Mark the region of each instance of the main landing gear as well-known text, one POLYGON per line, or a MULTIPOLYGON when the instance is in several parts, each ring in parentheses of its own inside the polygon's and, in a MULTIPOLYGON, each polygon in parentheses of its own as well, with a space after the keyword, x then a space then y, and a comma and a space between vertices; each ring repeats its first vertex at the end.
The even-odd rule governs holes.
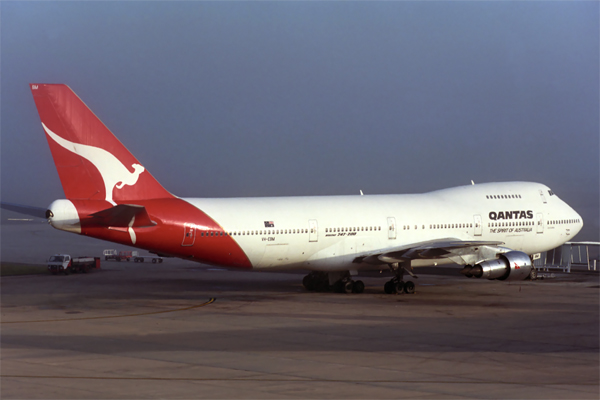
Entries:
POLYGON ((386 294, 415 294, 415 284, 411 281, 404 281, 403 278, 405 271, 415 278, 419 278, 413 274, 410 268, 410 264, 407 266, 398 263, 388 264, 394 275, 396 276, 389 281, 384 284, 384 290, 386 294))
POLYGON ((325 292, 331 291, 339 293, 363 293, 365 286, 363 282, 359 280, 355 281, 351 279, 350 275, 347 271, 343 273, 331 273, 316 271, 311 272, 303 278, 303 285, 308 291, 325 292))

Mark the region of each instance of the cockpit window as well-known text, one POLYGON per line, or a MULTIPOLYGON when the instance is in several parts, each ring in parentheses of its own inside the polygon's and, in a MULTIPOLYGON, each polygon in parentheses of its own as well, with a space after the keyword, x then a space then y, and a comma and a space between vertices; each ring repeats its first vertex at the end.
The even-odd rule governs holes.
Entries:
POLYGON ((548 192, 550 196, 554 196, 555 195, 551 189, 549 189, 548 192))

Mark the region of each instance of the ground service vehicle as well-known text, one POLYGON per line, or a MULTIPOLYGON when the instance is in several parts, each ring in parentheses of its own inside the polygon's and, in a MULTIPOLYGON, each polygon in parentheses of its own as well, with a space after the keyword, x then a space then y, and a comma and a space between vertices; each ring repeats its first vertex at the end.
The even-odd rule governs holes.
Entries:
POLYGON ((116 257, 116 261, 130 261, 131 259, 135 259, 139 255, 137 251, 120 251, 117 258, 116 257))
POLYGON ((66 274, 79 272, 86 273, 92 269, 96 268, 100 268, 100 257, 77 257, 73 258, 67 254, 54 254, 48 261, 47 265, 49 271, 53 274, 61 273, 66 274))
POLYGON ((111 260, 117 260, 117 259, 119 256, 118 251, 115 249, 107 249, 103 251, 104 260, 105 259, 106 261, 111 260))
POLYGON ((163 258, 162 257, 154 256, 135 256, 137 257, 133 257, 135 263, 136 262, 142 263, 147 261, 149 262, 156 263, 161 263, 163 262, 163 258))

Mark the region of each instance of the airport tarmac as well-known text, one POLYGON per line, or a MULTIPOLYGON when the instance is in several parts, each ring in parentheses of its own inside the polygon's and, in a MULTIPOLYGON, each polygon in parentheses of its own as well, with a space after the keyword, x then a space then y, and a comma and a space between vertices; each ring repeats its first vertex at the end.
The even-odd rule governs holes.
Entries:
MULTIPOLYGON (((213 399, 314 398, 539 398, 596 399, 600 397, 599 380, 599 282, 597 273, 556 274, 555 278, 529 282, 502 282, 474 280, 439 270, 421 270, 415 295, 384 295, 382 288, 386 278, 364 277, 367 288, 364 294, 308 293, 301 286, 302 273, 268 273, 231 271, 168 258, 163 264, 103 262, 102 271, 66 276, 41 275, 8 277, 1 279, 1 313, 0 396, 4 399, 38 399, 209 398, 213 399)), ((42 261, 54 252, 95 255, 115 245, 54 230, 44 224, 2 225, 2 261, 42 261)))

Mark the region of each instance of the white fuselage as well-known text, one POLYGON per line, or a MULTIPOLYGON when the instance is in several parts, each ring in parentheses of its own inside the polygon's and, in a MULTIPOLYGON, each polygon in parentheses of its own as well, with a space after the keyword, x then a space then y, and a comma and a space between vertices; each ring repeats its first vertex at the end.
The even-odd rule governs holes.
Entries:
MULTIPOLYGON (((202 210, 215 220, 243 249, 254 268, 304 268, 328 271, 373 268, 366 264, 356 263, 357 256, 421 242, 446 238, 461 240, 496 241, 503 242, 503 247, 534 254, 557 247, 576 235, 583 225, 581 217, 569 206, 552 193, 546 185, 524 182, 508 182, 471 185, 412 195, 388 195, 206 199, 183 199, 202 210)), ((415 260, 414 266, 430 265, 452 261, 439 260, 415 260)))

